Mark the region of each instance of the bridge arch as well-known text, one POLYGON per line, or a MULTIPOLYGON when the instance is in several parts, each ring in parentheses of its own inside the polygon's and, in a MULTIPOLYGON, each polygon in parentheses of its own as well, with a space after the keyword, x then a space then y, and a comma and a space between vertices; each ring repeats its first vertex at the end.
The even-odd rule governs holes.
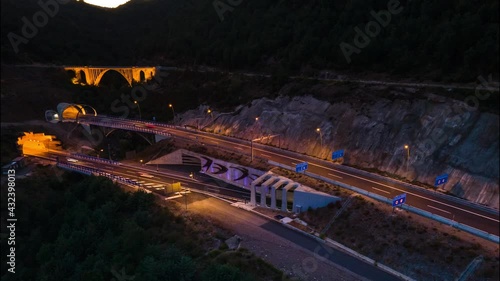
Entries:
POLYGON ((98 74, 98 75, 94 81, 94 85, 99 85, 104 75, 110 71, 114 71, 120 74, 121 74, 122 77, 125 78, 125 79, 129 85, 130 86, 132 86, 132 77, 126 77, 128 76, 123 74, 122 72, 115 69, 107 69, 98 74))
POLYGON ((77 79, 85 84, 87 84, 87 76, 84 70, 79 70, 77 75, 75 71, 75 76, 77 79))
POLYGON ((156 67, 147 66, 141 67, 134 67, 136 66, 128 67, 99 67, 77 66, 69 66, 64 68, 66 71, 75 71, 75 77, 73 81, 74 84, 84 84, 98 86, 101 81, 103 76, 110 70, 113 70, 121 74, 126 80, 131 87, 134 82, 141 83, 153 79, 157 72, 156 67))

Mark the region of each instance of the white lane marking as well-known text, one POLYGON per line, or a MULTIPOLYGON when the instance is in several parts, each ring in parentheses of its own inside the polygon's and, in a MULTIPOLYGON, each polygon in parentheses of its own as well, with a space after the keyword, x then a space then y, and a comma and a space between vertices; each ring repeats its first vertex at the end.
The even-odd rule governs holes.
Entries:
POLYGON ((334 174, 328 173, 328 175, 342 179, 344 178, 340 176, 334 174))
POLYGON ((291 162, 292 165, 297 165, 297 163, 291 162))
POLYGON ((451 214, 451 212, 438 208, 430 205, 426 205, 430 208, 432 208, 440 211, 443 212, 450 214, 451 214))
POLYGON ((214 143, 219 144, 219 142, 218 141, 210 140, 210 141, 214 143))
MULTIPOLYGON (((392 189, 407 193, 433 202, 439 204, 459 210, 465 212, 481 217, 482 217, 495 222, 500 222, 500 220, 495 219, 467 210, 458 207, 445 203, 423 196, 404 190, 397 188, 381 183, 377 182, 361 177, 348 173, 338 170, 333 169, 313 163, 308 164, 312 165, 332 171, 344 174, 353 177, 369 182, 392 189)), ((266 151, 266 152, 290 159, 301 161, 301 160, 291 157, 284 155, 278 154, 270 151, 266 151)), ((264 150, 258 149, 256 149, 262 151, 264 150)))
POLYGON ((390 194, 390 192, 385 190, 380 189, 373 187, 371 188, 379 191, 382 192, 389 194, 390 194))

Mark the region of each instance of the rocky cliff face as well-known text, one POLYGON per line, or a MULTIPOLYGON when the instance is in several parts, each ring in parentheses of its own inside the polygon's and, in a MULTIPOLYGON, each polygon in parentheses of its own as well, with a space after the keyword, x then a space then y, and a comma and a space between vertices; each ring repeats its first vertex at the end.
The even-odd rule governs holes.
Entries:
POLYGON ((309 96, 286 97, 282 96, 275 99, 256 99, 250 104, 238 107, 233 113, 222 113, 214 112, 208 116, 206 106, 184 113, 179 120, 184 125, 200 126, 218 133, 250 139, 277 134, 281 135, 262 142, 278 145, 278 140, 283 148, 327 159, 331 157, 331 151, 345 149, 344 163, 365 168, 373 168, 434 186, 434 180, 439 174, 449 173, 449 182, 441 187, 460 197, 499 209, 499 116, 491 113, 482 113, 466 106, 464 102, 454 100, 431 94, 419 94, 417 98, 411 89, 383 89, 392 93, 384 97, 366 95, 347 98, 339 98, 338 102, 329 103, 309 96))

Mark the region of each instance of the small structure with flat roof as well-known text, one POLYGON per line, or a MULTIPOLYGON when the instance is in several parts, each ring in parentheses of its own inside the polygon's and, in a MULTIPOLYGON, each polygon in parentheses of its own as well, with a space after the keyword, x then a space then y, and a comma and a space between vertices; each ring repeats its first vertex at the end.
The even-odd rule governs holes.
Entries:
POLYGON ((309 187, 300 184, 285 177, 274 174, 268 171, 253 181, 250 187, 251 193, 251 198, 250 203, 259 206, 287 212, 289 211, 298 212, 304 211, 310 208, 316 208, 323 207, 340 200, 341 198, 317 191, 309 187), (257 196, 261 196, 258 201, 257 196))

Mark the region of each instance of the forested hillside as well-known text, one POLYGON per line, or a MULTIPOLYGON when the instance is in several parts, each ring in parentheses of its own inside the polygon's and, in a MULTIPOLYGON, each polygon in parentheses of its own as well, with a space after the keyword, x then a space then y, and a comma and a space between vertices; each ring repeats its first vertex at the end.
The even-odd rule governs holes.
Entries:
MULTIPOLYGON (((227 246, 207 252, 207 247, 220 235, 211 233, 216 228, 201 219, 186 218, 156 204, 154 195, 141 192, 127 193, 107 179, 100 177, 89 177, 73 173, 66 173, 58 178, 54 174, 54 169, 41 167, 34 172, 33 177, 16 182, 16 204, 21 207, 16 209, 16 217, 22 218, 16 223, 15 252, 16 271, 14 275, 6 271, 7 263, 2 262, 2 280, 38 281, 89 280, 186 281, 273 280, 289 280, 280 278, 282 273, 243 249, 236 251, 224 251, 227 246)), ((4 207, 1 214, 2 220, 6 221, 8 210, 4 207)), ((1 252, 4 257, 8 255, 10 247, 2 247, 1 252)), ((7 188, 2 188, 2 198, 7 198, 7 188)))
POLYGON ((15 53, 8 35, 10 31, 22 36, 23 15, 32 21, 32 15, 41 9, 34 0, 2 0, 2 62, 48 62, 58 64, 123 64, 173 64, 180 65, 205 64, 231 69, 249 69, 266 71, 278 68, 295 73, 311 73, 324 69, 361 72, 383 72, 388 74, 426 78, 469 81, 481 74, 498 73, 498 1, 492 0, 481 1, 423 0, 406 1, 372 0, 305 1, 293 0, 270 1, 266 0, 238 1, 186 0, 135 0, 117 9, 103 9, 76 2, 60 5, 60 11, 26 43, 19 43, 19 53, 15 53), (377 21, 374 15, 391 9, 390 19, 382 17, 380 30, 366 25, 371 21, 377 21), (366 37, 363 44, 355 45, 356 27, 365 34, 372 33, 373 37, 366 37), (348 60, 340 46, 342 42, 353 47, 348 60))

